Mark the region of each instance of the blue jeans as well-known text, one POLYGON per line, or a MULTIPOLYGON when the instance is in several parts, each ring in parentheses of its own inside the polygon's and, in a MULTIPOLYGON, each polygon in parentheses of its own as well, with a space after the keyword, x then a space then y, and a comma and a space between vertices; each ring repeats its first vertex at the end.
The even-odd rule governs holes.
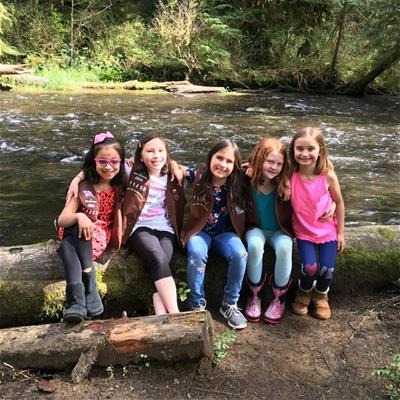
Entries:
POLYGON ((261 281, 263 266, 263 261, 264 247, 266 242, 274 249, 276 257, 274 272, 274 284, 278 287, 283 287, 287 285, 289 281, 292 269, 292 251, 293 243, 292 239, 281 230, 271 231, 263 230, 258 228, 254 228, 246 232, 246 237, 248 253, 247 270, 247 275, 250 282, 256 285, 261 281))
POLYGON ((312 289, 315 280, 316 282, 316 289, 321 292, 325 292, 328 291, 332 283, 335 269, 337 250, 337 241, 332 241, 320 244, 316 244, 305 240, 297 239, 297 244, 301 267, 300 279, 299 281, 301 289, 306 290, 312 289))
POLYGON ((228 260, 227 281, 224 290, 224 302, 231 304, 236 304, 239 298, 242 283, 246 268, 247 254, 246 250, 239 236, 232 232, 226 232, 213 236, 211 236, 203 231, 200 231, 189 240, 187 245, 188 257, 187 263, 188 283, 191 291, 189 301, 192 308, 206 304, 205 298, 204 283, 205 273, 209 249, 228 260))

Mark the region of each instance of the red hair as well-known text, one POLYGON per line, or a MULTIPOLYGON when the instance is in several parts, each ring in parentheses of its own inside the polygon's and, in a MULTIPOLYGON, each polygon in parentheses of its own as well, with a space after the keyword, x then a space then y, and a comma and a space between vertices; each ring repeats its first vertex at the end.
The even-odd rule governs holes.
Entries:
POLYGON ((252 185, 255 187, 263 183, 263 164, 267 157, 271 152, 276 151, 283 155, 283 164, 282 169, 278 175, 272 179, 271 183, 279 190, 282 189, 289 175, 289 162, 285 144, 276 138, 270 137, 265 137, 259 141, 252 151, 248 162, 253 169, 253 174, 251 180, 252 185))

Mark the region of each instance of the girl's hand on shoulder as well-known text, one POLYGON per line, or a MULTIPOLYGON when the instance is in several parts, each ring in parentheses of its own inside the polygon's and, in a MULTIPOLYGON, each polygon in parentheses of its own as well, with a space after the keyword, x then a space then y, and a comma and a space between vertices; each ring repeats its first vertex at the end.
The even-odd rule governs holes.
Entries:
POLYGON ((170 162, 171 172, 172 178, 171 176, 171 180, 172 182, 175 178, 177 181, 179 186, 182 186, 182 183, 185 175, 185 171, 183 167, 174 160, 171 160, 170 162))
POLYGON ((249 177, 250 179, 253 176, 254 170, 252 166, 250 165, 248 165, 245 170, 245 175, 249 177))
POLYGON ((345 241, 344 234, 338 233, 337 238, 337 249, 340 254, 344 250, 346 246, 345 241))
POLYGON ((77 213, 77 216, 79 231, 78 237, 81 238, 83 234, 83 236, 85 240, 91 240, 93 232, 93 222, 83 213, 77 213))
POLYGON ((131 168, 133 167, 134 163, 134 157, 133 156, 129 158, 128 158, 125 160, 127 165, 131 168))
POLYGON ((328 210, 323 213, 319 218, 320 221, 326 221, 330 220, 334 216, 336 209, 336 202, 332 202, 331 206, 328 209, 328 210))
POLYGON ((76 201, 78 199, 79 185, 82 179, 79 175, 76 175, 72 180, 69 186, 66 197, 66 203, 69 203, 70 200, 73 199, 76 201))

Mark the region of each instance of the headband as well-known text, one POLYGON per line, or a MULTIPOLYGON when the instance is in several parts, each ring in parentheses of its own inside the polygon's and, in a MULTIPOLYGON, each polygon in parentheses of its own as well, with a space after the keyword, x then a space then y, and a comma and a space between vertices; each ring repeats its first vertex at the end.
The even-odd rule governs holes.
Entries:
POLYGON ((94 141, 94 145, 95 145, 104 141, 105 139, 110 138, 114 138, 114 137, 111 132, 107 131, 106 132, 100 133, 96 135, 95 134, 94 141))

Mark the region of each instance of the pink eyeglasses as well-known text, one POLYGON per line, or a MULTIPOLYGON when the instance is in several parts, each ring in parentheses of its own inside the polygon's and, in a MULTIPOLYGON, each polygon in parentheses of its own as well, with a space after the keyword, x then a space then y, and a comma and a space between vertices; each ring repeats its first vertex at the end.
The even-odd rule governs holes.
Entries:
POLYGON ((108 159, 96 157, 94 159, 100 166, 105 167, 108 165, 112 166, 110 167, 115 167, 121 163, 121 159, 118 158, 108 159))

